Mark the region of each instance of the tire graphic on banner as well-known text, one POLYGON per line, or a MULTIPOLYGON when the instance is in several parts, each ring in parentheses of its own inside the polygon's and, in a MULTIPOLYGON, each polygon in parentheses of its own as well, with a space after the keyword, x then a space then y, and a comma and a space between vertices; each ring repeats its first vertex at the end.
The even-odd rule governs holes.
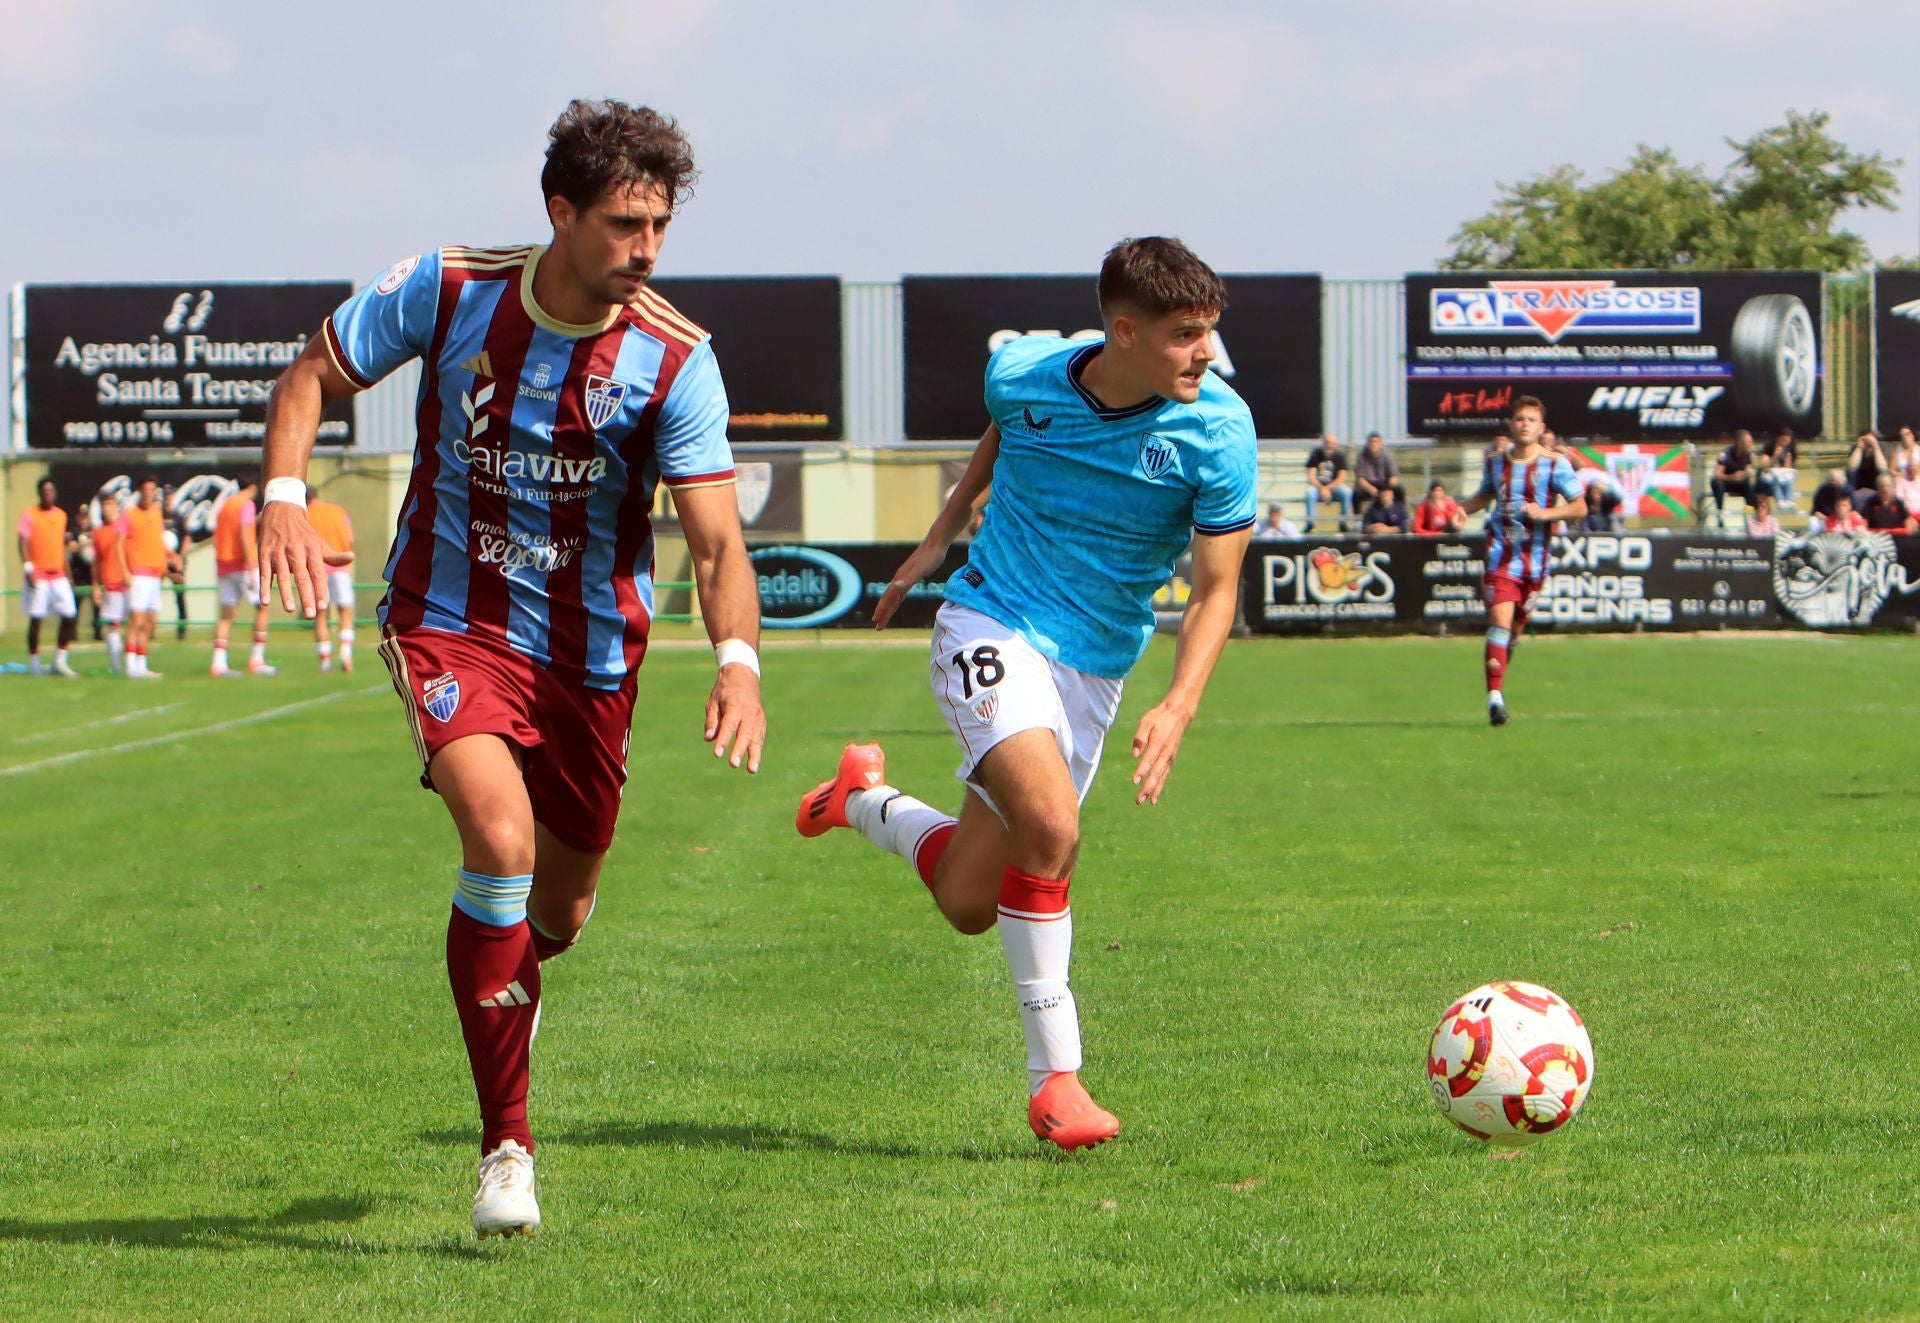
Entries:
POLYGON ((1814 403, 1818 373, 1816 332, 1813 319, 1803 300, 1791 294, 1775 293, 1749 298, 1737 312, 1730 337, 1734 397, 1742 416, 1754 427, 1805 427, 1814 403))

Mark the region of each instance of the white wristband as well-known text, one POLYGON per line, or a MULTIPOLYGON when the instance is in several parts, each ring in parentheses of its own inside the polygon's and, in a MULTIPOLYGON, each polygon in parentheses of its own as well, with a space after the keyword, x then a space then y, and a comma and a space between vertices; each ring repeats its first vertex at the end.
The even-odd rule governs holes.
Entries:
POLYGON ((263 487, 262 506, 278 502, 296 505, 303 510, 307 509, 306 485, 303 480, 291 477, 281 477, 268 480, 263 487))
POLYGON ((750 644, 739 638, 727 638, 714 646, 717 668, 736 663, 744 665, 758 677, 761 673, 758 654, 750 644))

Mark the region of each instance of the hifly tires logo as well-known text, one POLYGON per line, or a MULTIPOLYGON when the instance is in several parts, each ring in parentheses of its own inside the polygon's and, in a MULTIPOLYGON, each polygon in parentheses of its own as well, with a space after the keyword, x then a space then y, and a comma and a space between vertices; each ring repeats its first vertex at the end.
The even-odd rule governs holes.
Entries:
POLYGON ((1701 291, 1695 286, 1619 287, 1613 280, 1493 280, 1480 287, 1435 288, 1430 292, 1429 325, 1435 334, 1539 336, 1551 344, 1570 334, 1609 336, 1643 334, 1666 335, 1698 334, 1701 327, 1701 291))
POLYGON ((781 545, 755 549, 748 554, 756 569, 764 627, 778 629, 816 628, 833 624, 854 609, 860 600, 865 581, 849 561, 818 548, 796 545, 781 545))

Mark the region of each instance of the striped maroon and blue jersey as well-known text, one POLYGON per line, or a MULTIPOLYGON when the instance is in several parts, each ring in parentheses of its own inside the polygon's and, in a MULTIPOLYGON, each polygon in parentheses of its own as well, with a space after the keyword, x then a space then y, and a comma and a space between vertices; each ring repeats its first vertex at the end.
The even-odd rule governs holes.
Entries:
POLYGON ((1523 509, 1528 502, 1544 508, 1582 495, 1584 489, 1570 461, 1541 450, 1530 462, 1518 463, 1509 455, 1489 458, 1477 494, 1492 498, 1486 520, 1486 573, 1504 573, 1523 581, 1540 581, 1549 569, 1550 524, 1526 520, 1523 509))
POLYGON ((654 605, 652 508, 658 483, 680 488, 733 483, 726 396, 707 334, 649 289, 594 326, 561 323, 537 307, 532 279, 544 245, 482 249, 453 247, 402 261, 346 301, 327 321, 324 336, 335 363, 356 386, 368 387, 411 358, 421 359, 414 462, 385 576, 390 586, 378 609, 383 626, 398 631, 426 628, 490 638, 594 688, 618 688, 641 662, 654 605))

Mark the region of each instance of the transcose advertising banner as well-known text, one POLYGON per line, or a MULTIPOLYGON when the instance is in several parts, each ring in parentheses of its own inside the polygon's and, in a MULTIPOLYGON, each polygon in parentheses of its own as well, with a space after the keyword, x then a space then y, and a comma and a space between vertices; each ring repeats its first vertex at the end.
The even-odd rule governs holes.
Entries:
POLYGON ((1875 317, 1874 326, 1876 395, 1875 414, 1880 431, 1888 434, 1903 426, 1920 429, 1920 270, 1882 270, 1875 274, 1875 317))
POLYGON ((1548 425, 1562 435, 1633 438, 1717 436, 1742 426, 1759 432, 1788 426, 1805 437, 1821 430, 1821 276, 1808 272, 1569 272, 1565 273, 1457 272, 1406 276, 1408 433, 1419 436, 1496 433, 1503 428, 1514 397, 1533 394, 1546 405, 1548 425))
MULTIPOLYGON (((983 396, 984 371, 990 354, 1006 341, 1028 334, 1096 339, 1103 335, 1092 276, 906 276, 902 282, 905 350, 905 433, 910 440, 977 439, 987 422, 983 396)), ((1321 278, 1316 275, 1224 275, 1230 305, 1216 329, 1214 368, 1247 403, 1261 437, 1308 437, 1321 432, 1321 278)))
POLYGON ((648 284, 686 316, 711 334, 730 406, 730 434, 734 441, 777 440, 838 441, 843 435, 841 283, 838 277, 661 277, 648 284))
MULTIPOLYGON (((27 285, 15 289, 15 335, 22 341, 15 395, 24 405, 24 446, 29 449, 258 447, 264 437, 266 407, 274 382, 353 287, 347 281, 27 285)), ((353 404, 345 398, 327 407, 319 427, 318 444, 343 447, 353 443, 353 404)))

